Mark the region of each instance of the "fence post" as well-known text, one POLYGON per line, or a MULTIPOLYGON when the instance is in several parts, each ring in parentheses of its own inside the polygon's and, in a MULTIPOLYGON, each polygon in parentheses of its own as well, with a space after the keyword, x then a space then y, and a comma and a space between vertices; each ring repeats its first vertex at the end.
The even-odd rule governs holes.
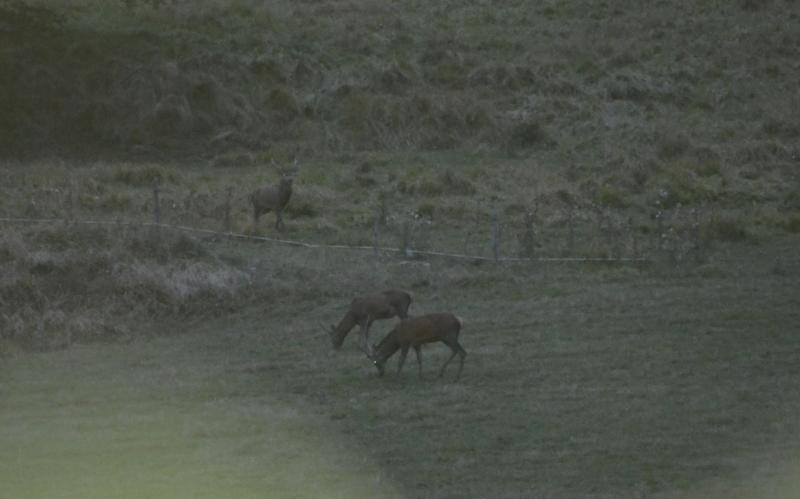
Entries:
POLYGON ((567 217, 568 229, 567 252, 567 256, 571 257, 574 256, 574 238, 575 234, 574 227, 574 207, 572 201, 567 201, 567 217))
POLYGON ((639 257, 638 238, 637 238, 635 225, 632 216, 628 218, 628 228, 631 236, 632 258, 638 261, 639 257))
POLYGON ((231 203, 233 187, 229 185, 226 189, 226 197, 224 207, 224 228, 225 232, 229 235, 231 234, 231 218, 230 214, 231 210, 231 203))
POLYGON ((624 231, 622 221, 618 221, 611 210, 607 215, 608 224, 611 235, 612 241, 611 247, 612 257, 616 259, 621 259, 623 255, 623 241, 622 236, 624 231))
POLYGON ((154 182, 153 189, 154 203, 153 218, 155 225, 160 225, 161 221, 161 215, 159 194, 160 190, 159 181, 157 178, 154 182))
POLYGON ((410 258, 413 254, 410 248, 410 223, 407 218, 403 223, 402 242, 402 255, 406 258, 410 258))
POLYGON ((497 210, 495 208, 492 215, 492 231, 491 236, 492 246, 494 261, 498 262, 500 258, 500 228, 497 210))
POLYGON ((73 183, 69 183, 66 188, 67 208, 67 216, 68 222, 75 223, 76 218, 74 212, 73 183))
POLYGON ((379 207, 377 208, 375 217, 373 225, 373 251, 376 263, 377 264, 379 257, 379 227, 381 219, 381 208, 379 207))
POLYGON ((704 261, 704 253, 700 233, 700 208, 693 208, 691 212, 692 216, 691 236, 692 238, 692 249, 695 255, 695 259, 696 263, 700 263, 704 261))
POLYGON ((655 231, 656 239, 655 249, 659 257, 664 248, 664 240, 665 236, 664 231, 664 212, 660 204, 661 203, 657 203, 657 211, 655 216, 656 220, 656 233, 655 231))
POLYGON ((522 256, 526 257, 531 260, 534 258, 536 242, 536 230, 535 225, 536 215, 536 211, 526 211, 523 220, 524 225, 521 240, 522 252, 522 256))

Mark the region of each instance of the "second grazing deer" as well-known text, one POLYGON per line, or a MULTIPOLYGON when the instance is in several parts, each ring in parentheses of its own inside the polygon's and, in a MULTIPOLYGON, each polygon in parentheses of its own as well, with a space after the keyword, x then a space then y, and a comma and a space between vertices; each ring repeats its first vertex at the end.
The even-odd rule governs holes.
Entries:
POLYGON ((462 325, 461 319, 450 313, 433 313, 401 321, 379 344, 374 346, 368 355, 378 370, 380 377, 384 374, 385 362, 400 349, 401 353, 398 365, 398 375, 402 368, 409 348, 413 347, 417 356, 420 378, 422 374, 421 346, 427 343, 442 342, 451 348, 452 354, 442 366, 439 373, 439 378, 443 375, 448 364, 457 354, 461 357, 456 379, 459 379, 467 353, 460 344, 458 339, 462 325))
POLYGON ((413 297, 408 292, 397 290, 387 290, 380 293, 357 297, 353 299, 346 314, 336 326, 331 325, 326 331, 329 335, 334 349, 340 349, 347 335, 357 324, 360 328, 361 334, 361 349, 367 354, 368 335, 370 327, 375 320, 397 317, 405 320, 408 316, 408 311, 413 297))

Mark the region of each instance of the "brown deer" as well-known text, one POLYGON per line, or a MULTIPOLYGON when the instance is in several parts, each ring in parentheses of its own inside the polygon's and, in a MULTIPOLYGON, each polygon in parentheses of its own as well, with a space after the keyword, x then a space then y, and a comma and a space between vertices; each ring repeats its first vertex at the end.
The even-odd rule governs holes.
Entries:
POLYGON ((450 313, 433 313, 401 321, 379 344, 372 347, 372 351, 368 355, 378 370, 379 376, 383 376, 385 363, 396 351, 401 350, 397 373, 400 374, 409 348, 413 347, 417 356, 419 377, 422 377, 421 346, 426 343, 442 342, 452 349, 452 354, 442 366, 438 377, 442 377, 448 364, 456 355, 460 355, 460 362, 456 380, 459 379, 467 353, 457 340, 462 326, 462 320, 450 313))
POLYGON ((249 199, 253 207, 253 225, 257 224, 259 216, 274 210, 276 217, 275 229, 279 230, 285 228, 282 218, 282 213, 291 198, 292 190, 293 177, 285 174, 281 176, 280 184, 261 187, 250 194, 249 199))
POLYGON ((353 299, 347 312, 336 327, 332 325, 325 330, 329 334, 334 350, 340 349, 347 335, 357 324, 360 328, 361 334, 361 349, 368 354, 367 349, 369 329, 374 321, 380 319, 389 319, 396 316, 402 319, 408 318, 408 311, 413 297, 408 292, 397 290, 388 290, 380 293, 358 297, 353 299))

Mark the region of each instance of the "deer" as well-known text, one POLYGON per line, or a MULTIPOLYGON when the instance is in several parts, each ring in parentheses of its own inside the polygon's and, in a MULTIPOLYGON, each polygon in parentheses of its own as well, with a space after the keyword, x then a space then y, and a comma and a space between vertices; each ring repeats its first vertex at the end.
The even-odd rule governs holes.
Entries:
POLYGON ((401 352, 397 372, 399 376, 410 347, 414 348, 417 357, 419 377, 422 377, 421 345, 428 343, 441 342, 447 345, 453 353, 442 366, 439 372, 439 378, 443 376, 447 366, 456 355, 460 355, 460 363, 455 380, 459 380, 467 353, 458 340, 463 321, 452 313, 444 313, 433 313, 403 320, 394 327, 379 344, 373 346, 367 354, 377 369, 380 377, 384 375, 385 362, 400 349, 401 352))
POLYGON ((408 318, 408 310, 412 301, 412 297, 410 293, 404 291, 391 289, 375 294, 357 297, 353 299, 348 310, 337 326, 323 327, 330 338, 335 351, 340 349, 347 335, 357 324, 360 328, 361 334, 360 349, 369 356, 367 349, 369 329, 375 320, 384 319, 389 319, 396 316, 402 319, 408 318))
POLYGON ((250 194, 249 199, 253 207, 253 225, 257 224, 259 216, 274 210, 276 217, 275 230, 281 230, 285 228, 282 217, 282 213, 292 196, 292 189, 293 177, 287 174, 283 174, 278 184, 261 187, 250 194))

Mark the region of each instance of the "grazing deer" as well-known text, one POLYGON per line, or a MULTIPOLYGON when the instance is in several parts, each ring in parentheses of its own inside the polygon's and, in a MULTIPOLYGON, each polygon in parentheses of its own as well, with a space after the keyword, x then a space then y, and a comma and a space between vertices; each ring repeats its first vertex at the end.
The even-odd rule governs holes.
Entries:
POLYGON ((375 320, 382 319, 389 319, 396 316, 402 319, 408 318, 408 311, 413 297, 408 292, 397 290, 388 290, 381 293, 353 298, 348 311, 336 327, 332 325, 325 330, 329 334, 334 349, 339 350, 345 338, 355 325, 359 325, 361 333, 361 349, 367 354, 368 335, 370 327, 375 320))
POLYGON ((280 231, 285 227, 282 218, 282 213, 291 198, 293 177, 285 174, 281 178, 279 184, 262 187, 250 194, 249 199, 253 207, 253 225, 257 224, 260 215, 273 211, 276 213, 276 219, 275 228, 280 231))
POLYGON ((443 376, 446 367, 456 354, 460 355, 460 362, 456 380, 459 379, 467 353, 457 340, 462 326, 462 320, 450 313, 433 313, 401 321, 379 344, 372 347, 372 351, 368 355, 378 370, 380 376, 384 375, 384 368, 386 361, 398 350, 402 350, 398 366, 398 375, 401 371, 409 348, 413 346, 418 360, 419 377, 422 377, 421 346, 426 343, 443 342, 452 350, 452 354, 442 366, 439 373, 439 377, 443 376))

